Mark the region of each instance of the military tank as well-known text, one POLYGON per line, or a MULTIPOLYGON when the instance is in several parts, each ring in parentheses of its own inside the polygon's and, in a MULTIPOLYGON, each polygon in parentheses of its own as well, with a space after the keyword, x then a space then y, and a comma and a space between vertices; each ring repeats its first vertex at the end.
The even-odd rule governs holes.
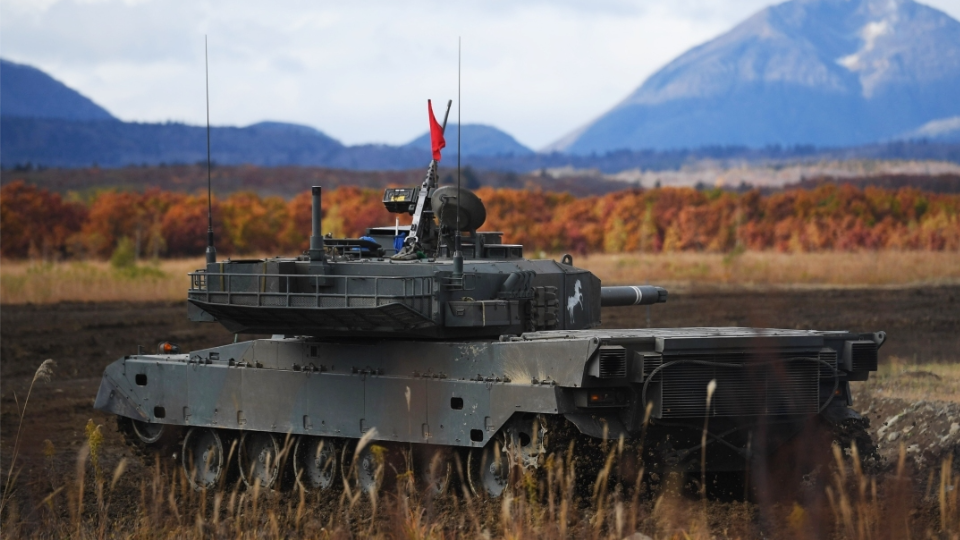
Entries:
MULTIPOLYGON (((371 228, 362 238, 332 238, 321 233, 321 187, 313 187, 312 228, 308 250, 296 257, 211 261, 190 275, 187 315, 192 322, 218 323, 234 333, 272 336, 187 352, 168 342, 154 354, 129 354, 106 367, 95 403, 97 409, 117 415, 120 428, 136 448, 177 458, 195 489, 209 489, 238 475, 245 484, 273 488, 292 483, 314 493, 350 486, 373 490, 410 467, 427 488, 442 492, 456 480, 476 495, 500 497, 518 474, 541 468, 550 454, 611 439, 645 442, 635 462, 653 471, 654 463, 680 470, 742 471, 759 455, 769 455, 812 421, 837 424, 860 416, 852 410, 851 382, 866 380, 875 369, 885 333, 723 327, 600 329, 602 307, 654 305, 668 300, 667 290, 654 286, 606 286, 566 254, 560 261, 526 258, 522 245, 505 243, 502 232, 481 231, 486 209, 475 194, 438 184, 436 161, 432 161, 420 187, 385 189, 383 203, 390 212, 412 215, 412 225, 371 228)), ((582 453, 577 467, 590 468, 592 459, 582 453)))

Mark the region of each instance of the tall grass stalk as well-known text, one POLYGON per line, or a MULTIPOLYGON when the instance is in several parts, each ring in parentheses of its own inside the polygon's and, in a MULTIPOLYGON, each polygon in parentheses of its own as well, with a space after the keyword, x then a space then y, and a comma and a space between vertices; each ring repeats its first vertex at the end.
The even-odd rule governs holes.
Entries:
POLYGON ((51 359, 46 359, 41 364, 36 371, 34 376, 31 381, 23 406, 18 408, 19 420, 6 480, 4 484, 3 492, 0 498, 0 515, 3 515, 3 511, 7 506, 11 499, 18 474, 14 473, 20 449, 22 428, 27 408, 34 386, 38 381, 49 382, 53 374, 53 370, 56 365, 55 361, 51 359))
POLYGON ((704 426, 702 431, 701 446, 701 476, 700 495, 703 502, 705 512, 706 498, 706 463, 707 441, 708 428, 710 412, 711 401, 717 385, 716 379, 712 379, 707 385, 706 390, 706 413, 704 419, 704 426))

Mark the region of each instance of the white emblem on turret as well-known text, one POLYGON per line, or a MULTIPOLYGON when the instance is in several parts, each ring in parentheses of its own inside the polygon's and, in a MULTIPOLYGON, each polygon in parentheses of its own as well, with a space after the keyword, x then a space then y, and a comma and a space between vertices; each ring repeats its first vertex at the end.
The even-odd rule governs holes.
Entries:
POLYGON ((569 314, 570 322, 574 323, 574 310, 577 305, 583 306, 582 302, 583 300, 583 296, 581 290, 581 283, 578 279, 575 284, 573 295, 568 298, 567 307, 569 314))

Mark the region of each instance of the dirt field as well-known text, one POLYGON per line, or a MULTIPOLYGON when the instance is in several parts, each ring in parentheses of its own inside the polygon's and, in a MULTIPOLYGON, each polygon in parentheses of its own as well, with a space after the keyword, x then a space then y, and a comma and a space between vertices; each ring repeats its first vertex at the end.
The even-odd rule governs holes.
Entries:
MULTIPOLYGON (((0 375, 3 475, 7 472, 20 409, 36 368, 48 357, 58 362, 51 383, 37 383, 30 399, 23 428, 15 510, 3 516, 5 530, 28 532, 46 515, 68 516, 67 497, 57 507, 39 512, 43 499, 77 471, 77 453, 87 440, 83 429, 89 419, 103 426, 104 441, 99 458, 108 477, 123 457, 133 458, 113 429, 113 420, 91 409, 103 367, 124 354, 136 353, 138 345, 152 351, 159 341, 170 340, 189 350, 228 342, 234 337, 217 325, 188 323, 183 302, 169 303, 64 303, 48 305, 4 305, 0 310, 0 375)), ((856 409, 866 412, 889 468, 896 464, 901 441, 906 445, 908 461, 920 479, 936 473, 944 457, 957 449, 960 438, 960 406, 947 396, 932 396, 924 401, 908 402, 898 398, 897 388, 912 381, 944 377, 923 369, 929 363, 960 363, 960 286, 913 288, 789 290, 757 292, 730 290, 671 294, 669 302, 649 309, 649 324, 656 327, 689 326, 745 326, 886 331, 889 339, 881 350, 881 363, 888 369, 878 380, 858 385, 856 409)), ((723 520, 709 520, 705 533, 722 537, 751 537, 770 525, 771 515, 747 503, 734 507, 715 501, 723 520)), ((142 497, 139 475, 150 474, 140 463, 132 461, 117 486, 108 514, 118 516, 133 514, 142 497)), ((603 312, 606 327, 648 326, 646 308, 617 308, 603 312)), ((936 529, 936 513, 922 503, 911 517, 914 531, 936 529)), ((922 481, 917 489, 935 489, 922 481)), ((663 528, 650 533, 659 536, 663 528)))

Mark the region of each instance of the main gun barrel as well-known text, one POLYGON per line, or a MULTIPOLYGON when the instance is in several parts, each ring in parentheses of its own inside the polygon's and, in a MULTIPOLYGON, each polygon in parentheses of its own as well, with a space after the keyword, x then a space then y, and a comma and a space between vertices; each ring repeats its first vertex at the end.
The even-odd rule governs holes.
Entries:
POLYGON ((601 306, 606 307, 644 305, 648 305, 658 303, 663 303, 667 301, 667 290, 661 287, 655 286, 644 285, 642 286, 615 286, 601 287, 601 306))

